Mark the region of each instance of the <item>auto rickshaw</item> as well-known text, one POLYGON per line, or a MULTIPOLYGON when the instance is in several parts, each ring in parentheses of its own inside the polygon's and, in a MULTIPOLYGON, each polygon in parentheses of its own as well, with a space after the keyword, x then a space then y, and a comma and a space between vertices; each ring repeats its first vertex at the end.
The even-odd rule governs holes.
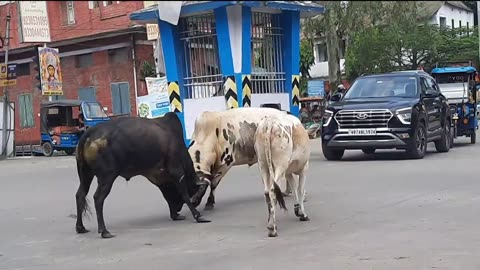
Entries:
POLYGON ((475 77, 477 73, 475 68, 471 64, 465 66, 443 67, 434 68, 431 73, 437 82, 442 93, 446 97, 450 107, 452 116, 453 138, 460 136, 470 137, 471 144, 476 144, 476 130, 478 129, 477 106, 477 84, 475 77))
POLYGON ((110 118, 105 112, 98 102, 93 102, 77 100, 58 100, 54 101, 41 102, 40 114, 41 152, 44 156, 52 156, 55 150, 59 151, 63 151, 70 156, 75 152, 79 139, 85 130, 100 123, 110 120, 110 118))
POLYGON ((320 136, 321 128, 321 122, 326 102, 324 98, 320 97, 303 97, 299 99, 301 107, 300 110, 300 119, 308 133, 310 138, 312 139, 320 136))

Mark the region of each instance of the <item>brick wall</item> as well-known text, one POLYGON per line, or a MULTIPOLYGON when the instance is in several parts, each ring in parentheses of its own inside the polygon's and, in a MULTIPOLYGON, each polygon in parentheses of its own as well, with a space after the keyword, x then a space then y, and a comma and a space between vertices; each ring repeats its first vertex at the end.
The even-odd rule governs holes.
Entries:
MULTIPOLYGON (((135 88, 133 72, 133 65, 131 47, 125 48, 129 54, 123 62, 114 62, 108 51, 93 52, 93 62, 91 66, 87 67, 77 67, 77 56, 61 57, 64 95, 66 99, 78 99, 78 93, 80 88, 85 87, 95 87, 96 91, 96 98, 103 106, 108 108, 107 114, 111 114, 113 110, 111 91, 110 84, 117 82, 128 82, 129 86, 130 94, 131 115, 136 115, 137 109, 136 110, 135 88)), ((10 100, 14 102, 16 107, 19 108, 18 102, 19 95, 28 93, 33 94, 33 107, 35 123, 35 127, 31 128, 20 128, 20 113, 18 108, 15 113, 15 141, 17 145, 27 144, 32 143, 37 144, 40 139, 40 119, 38 115, 40 111, 40 104, 41 100, 48 100, 48 97, 42 96, 40 90, 34 90, 34 76, 33 65, 30 64, 30 75, 17 77, 17 86, 12 87, 9 91, 10 100)), ((153 62, 153 51, 151 46, 147 45, 137 45, 135 48, 136 53, 137 77, 138 89, 139 95, 146 95, 146 90, 145 83, 141 80, 140 73, 141 64, 146 60, 153 62)))
POLYGON ((48 8, 50 16, 50 23, 52 30, 52 36, 54 40, 61 40, 97 34, 104 32, 108 32, 127 28, 135 24, 129 18, 130 13, 143 8, 143 2, 139 1, 120 1, 120 4, 113 0, 113 4, 104 7, 102 1, 99 1, 99 7, 90 10, 88 6, 88 1, 74 1, 75 24, 71 25, 67 25, 66 20, 67 16, 66 11, 65 1, 48 1, 48 8))
MULTIPOLYGON (((67 25, 66 5, 65 1, 47 1, 47 6, 49 17, 52 42, 57 41, 92 35, 105 32, 111 32, 128 28, 134 24, 129 18, 130 13, 143 8, 143 1, 120 1, 120 4, 113 0, 113 4, 104 7, 102 1, 100 1, 100 6, 90 10, 88 6, 88 1, 74 1, 75 24, 67 25)), ((17 7, 18 0, 11 5, 11 38, 10 49, 32 46, 32 43, 20 44, 19 27, 19 21, 17 7)), ((3 32, 6 27, 5 19, 9 5, 4 5, 0 7, 0 28, 2 32, 1 36, 5 36, 3 32)))

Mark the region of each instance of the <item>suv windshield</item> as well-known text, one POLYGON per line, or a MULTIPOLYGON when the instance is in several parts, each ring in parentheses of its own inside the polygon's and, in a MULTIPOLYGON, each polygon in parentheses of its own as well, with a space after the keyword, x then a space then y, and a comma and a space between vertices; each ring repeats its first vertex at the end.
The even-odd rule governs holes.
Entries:
POLYGON ((382 76, 380 77, 370 77, 360 78, 355 81, 345 95, 344 99, 376 98, 379 97, 414 97, 418 96, 417 81, 416 77, 410 76, 382 76))
POLYGON ((83 112, 87 118, 91 119, 98 118, 106 118, 108 117, 98 103, 84 103, 82 108, 83 112))

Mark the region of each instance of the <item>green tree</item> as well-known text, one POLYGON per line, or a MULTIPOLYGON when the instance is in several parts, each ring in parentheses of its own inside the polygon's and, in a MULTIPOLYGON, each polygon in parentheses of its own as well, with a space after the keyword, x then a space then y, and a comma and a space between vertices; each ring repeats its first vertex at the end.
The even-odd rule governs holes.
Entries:
POLYGON ((346 66, 346 70, 348 78, 352 79, 363 73, 373 73, 388 72, 394 70, 399 70, 416 69, 421 66, 428 69, 438 58, 438 42, 441 38, 440 31, 436 25, 428 24, 425 19, 429 17, 423 12, 424 4, 420 2, 396 1, 385 5, 385 9, 390 16, 383 18, 381 24, 374 25, 354 34, 354 41, 347 49, 346 66))
POLYGON ((341 83, 340 61, 340 42, 345 38, 347 42, 347 46, 358 31, 363 31, 363 29, 372 25, 376 25, 388 16, 385 6, 389 2, 375 1, 314 1, 326 7, 326 13, 309 20, 304 23, 304 35, 326 39, 327 43, 329 74, 329 78, 331 89, 334 89, 337 85, 341 83))
POLYGON ((479 53, 478 44, 479 40, 478 35, 478 29, 477 27, 469 29, 439 29, 439 37, 437 40, 437 55, 433 62, 438 63, 449 61, 455 62, 460 61, 472 61, 474 66, 479 66, 479 53))
POLYGON ((311 67, 314 63, 313 42, 310 40, 305 38, 301 40, 300 49, 300 71, 301 75, 300 84, 300 92, 301 96, 306 96, 307 92, 307 85, 308 79, 312 78, 311 77, 309 71, 311 67))

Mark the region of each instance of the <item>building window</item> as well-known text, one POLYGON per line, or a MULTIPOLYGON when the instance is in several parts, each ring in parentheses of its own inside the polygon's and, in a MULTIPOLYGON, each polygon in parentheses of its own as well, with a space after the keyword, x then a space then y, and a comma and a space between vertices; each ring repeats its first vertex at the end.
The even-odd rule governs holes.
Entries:
POLYGON ((113 3, 113 1, 103 1, 103 6, 106 6, 114 4, 113 3))
POLYGON ((30 63, 25 63, 23 64, 17 64, 17 77, 24 76, 26 76, 30 75, 30 63))
POLYGON ((112 64, 120 63, 124 63, 128 61, 129 57, 129 48, 127 47, 123 48, 113 49, 108 50, 109 63, 112 64))
POLYGON ((130 98, 129 85, 128 83, 111 83, 112 106, 113 108, 113 115, 126 115, 130 114, 131 110, 130 98))
POLYGON ((317 56, 318 56, 317 61, 318 62, 324 62, 328 61, 328 53, 326 43, 316 44, 317 56))
POLYGON ((74 4, 74 1, 66 1, 67 17, 67 24, 72 25, 70 24, 75 24, 74 4))
POLYGON ((90 9, 98 8, 100 6, 99 3, 101 1, 88 1, 89 10, 90 9))
POLYGON ((18 96, 19 101, 20 123, 20 127, 23 128, 27 128, 32 127, 34 126, 33 107, 32 94, 24 94, 18 96))
POLYGON ((446 21, 446 17, 440 17, 439 21, 440 19, 440 27, 445 28, 447 25, 446 21))
POLYGON ((87 53, 89 54, 78 55, 74 58, 76 58, 76 62, 75 64, 76 68, 84 68, 93 65, 93 57, 92 53, 87 53))
POLYGON ((462 22, 463 21, 459 20, 459 28, 462 28, 462 22))
POLYGON ((451 22, 451 28, 454 29, 455 28, 454 24, 455 26, 454 21, 454 19, 452 19, 451 22))
POLYGON ((466 25, 467 30, 469 30, 469 22, 467 22, 466 25))

